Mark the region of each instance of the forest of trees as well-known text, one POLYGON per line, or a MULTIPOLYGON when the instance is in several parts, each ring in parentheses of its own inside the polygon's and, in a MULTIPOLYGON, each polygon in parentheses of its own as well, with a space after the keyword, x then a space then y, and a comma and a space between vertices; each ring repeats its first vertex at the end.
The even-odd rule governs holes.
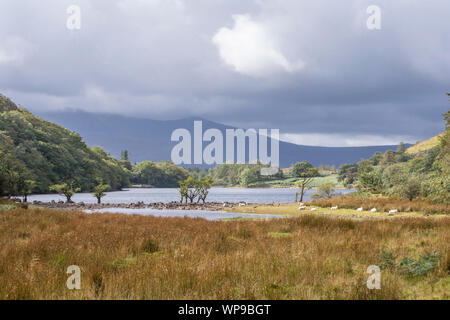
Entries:
POLYGON ((132 166, 132 170, 130 173, 130 179, 133 184, 138 184, 150 186, 155 187, 178 187, 179 181, 185 180, 189 175, 188 171, 181 167, 177 166, 171 162, 161 162, 143 161, 132 166))
POLYGON ((130 161, 130 156, 127 150, 123 150, 119 160, 111 156, 100 147, 90 147, 86 145, 78 134, 53 123, 46 121, 19 107, 6 97, 0 94, 0 196, 26 196, 31 193, 46 193, 51 191, 68 195, 74 192, 94 192, 98 195, 102 195, 108 189, 119 190, 132 184, 138 184, 156 187, 179 187, 178 182, 186 179, 189 175, 188 171, 169 162, 158 162, 146 161, 132 165, 130 161))
POLYGON ((78 134, 62 127, 37 117, 26 110, 17 106, 9 99, 0 94, 0 195, 23 195, 24 191, 43 192, 48 192, 50 186, 61 183, 72 183, 84 191, 91 191, 97 184, 97 179, 101 179, 113 189, 120 189, 130 183, 128 174, 122 167, 118 161, 99 147, 89 148, 78 134))

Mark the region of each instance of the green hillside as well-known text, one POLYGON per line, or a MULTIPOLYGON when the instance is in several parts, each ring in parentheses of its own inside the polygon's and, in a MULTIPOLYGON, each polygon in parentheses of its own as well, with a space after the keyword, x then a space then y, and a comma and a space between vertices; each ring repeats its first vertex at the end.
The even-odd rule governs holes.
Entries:
POLYGON ((91 148, 86 145, 78 134, 62 127, 37 117, 26 110, 17 106, 7 97, 0 95, 0 194, 15 194, 11 181, 28 179, 37 182, 33 192, 48 192, 48 186, 58 183, 72 182, 83 191, 90 191, 96 183, 96 179, 100 178, 114 189, 119 189, 129 184, 128 176, 117 160, 98 147, 91 148))
POLYGON ((402 197, 411 200, 418 198, 426 198, 435 202, 450 203, 450 110, 443 115, 446 122, 446 132, 405 150, 404 145, 400 144, 396 151, 390 149, 384 153, 376 153, 371 158, 359 161, 358 163, 341 166, 338 171, 339 176, 338 180, 342 181, 344 185, 351 185, 357 188, 362 194, 367 195, 371 194, 395 197, 402 197))

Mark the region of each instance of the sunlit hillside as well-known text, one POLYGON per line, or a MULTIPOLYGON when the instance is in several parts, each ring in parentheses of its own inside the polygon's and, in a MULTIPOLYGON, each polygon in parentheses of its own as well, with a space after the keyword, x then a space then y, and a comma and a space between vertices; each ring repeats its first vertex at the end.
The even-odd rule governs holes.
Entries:
POLYGON ((428 150, 438 145, 439 143, 439 137, 443 135, 443 133, 440 134, 429 139, 418 143, 410 147, 406 150, 406 153, 410 154, 419 153, 417 152, 428 150))

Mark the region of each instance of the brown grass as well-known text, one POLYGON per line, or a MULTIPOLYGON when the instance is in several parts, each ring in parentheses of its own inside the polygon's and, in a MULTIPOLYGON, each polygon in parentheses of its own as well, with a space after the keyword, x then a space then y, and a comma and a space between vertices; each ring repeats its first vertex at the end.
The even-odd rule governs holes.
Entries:
POLYGON ((396 208, 400 212, 421 212, 427 214, 450 214, 450 205, 447 203, 434 203, 426 199, 414 199, 412 202, 406 199, 389 197, 369 198, 351 195, 346 195, 329 199, 324 199, 313 201, 309 204, 316 206, 323 207, 339 206, 339 208, 356 209, 363 206, 363 210, 369 210, 375 207, 379 211, 389 212, 388 211, 396 208))
POLYGON ((449 299, 449 271, 450 218, 436 219, 429 218, 370 221, 357 221, 310 216, 262 221, 207 221, 202 219, 149 217, 112 214, 93 214, 37 209, 0 211, 0 299, 420 299, 449 299), (368 290, 365 285, 368 275, 365 271, 369 265, 381 263, 380 250, 388 250, 398 257, 418 257, 422 252, 437 250, 441 255, 439 267, 425 277, 412 279, 391 269, 382 270, 381 290, 368 290), (82 271, 81 290, 68 290, 66 268, 71 265, 78 265, 82 271))

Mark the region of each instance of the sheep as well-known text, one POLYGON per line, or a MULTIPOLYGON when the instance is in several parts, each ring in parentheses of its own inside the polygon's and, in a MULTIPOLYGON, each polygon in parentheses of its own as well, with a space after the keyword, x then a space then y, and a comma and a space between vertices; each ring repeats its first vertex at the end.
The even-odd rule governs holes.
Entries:
POLYGON ((316 211, 318 209, 316 208, 311 208, 310 211, 316 211))
POLYGON ((239 207, 245 206, 248 204, 245 202, 240 202, 239 205, 239 207))
POLYGON ((338 206, 333 206, 335 207, 331 207, 331 210, 337 210, 338 208, 338 206))
POLYGON ((391 216, 398 212, 398 210, 396 209, 392 209, 394 210, 390 210, 388 214, 389 215, 391 216))
POLYGON ((301 202, 300 201, 299 206, 304 206, 304 204, 305 203, 301 202))
POLYGON ((299 206, 298 210, 305 210, 306 208, 306 206, 299 206))
POLYGON ((373 208, 369 211, 372 212, 376 212, 378 210, 375 208, 373 208))
POLYGON ((357 208, 356 211, 361 212, 363 211, 363 208, 361 207, 359 208, 357 208))

